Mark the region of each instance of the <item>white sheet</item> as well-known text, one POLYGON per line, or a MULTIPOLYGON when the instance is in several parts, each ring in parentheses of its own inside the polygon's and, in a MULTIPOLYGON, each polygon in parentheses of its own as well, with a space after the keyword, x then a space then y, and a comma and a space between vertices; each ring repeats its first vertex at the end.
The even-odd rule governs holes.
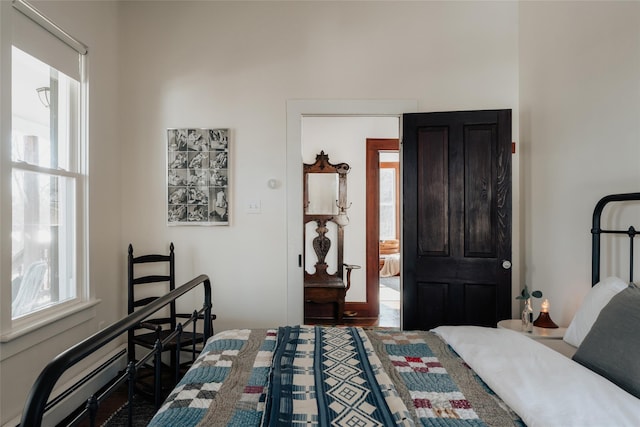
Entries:
POLYGON ((399 274, 400 270, 400 254, 389 254, 384 256, 384 263, 382 268, 380 271, 380 277, 390 277, 399 274))
POLYGON ((509 330, 468 326, 442 326, 432 330, 450 344, 467 363, 523 420, 529 427, 612 426, 640 426, 640 400, 597 374, 549 348, 517 332, 509 330))

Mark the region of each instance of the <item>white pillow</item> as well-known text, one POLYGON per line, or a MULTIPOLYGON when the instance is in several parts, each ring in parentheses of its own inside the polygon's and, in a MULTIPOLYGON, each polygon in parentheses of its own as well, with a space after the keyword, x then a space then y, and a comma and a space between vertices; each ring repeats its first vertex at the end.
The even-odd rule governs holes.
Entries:
POLYGON ((608 277, 595 285, 589 292, 574 317, 564 335, 563 340, 574 347, 579 347, 585 337, 589 332, 603 307, 619 292, 627 288, 629 285, 619 278, 615 277, 608 277))

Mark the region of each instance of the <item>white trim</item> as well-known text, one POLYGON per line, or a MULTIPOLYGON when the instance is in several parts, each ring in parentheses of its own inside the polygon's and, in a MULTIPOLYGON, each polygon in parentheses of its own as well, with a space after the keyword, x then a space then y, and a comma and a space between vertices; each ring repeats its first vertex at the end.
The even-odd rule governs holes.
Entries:
POLYGON ((20 170, 50 175, 55 176, 60 176, 74 178, 79 178, 83 176, 78 172, 70 172, 64 169, 60 168, 55 169, 32 164, 21 161, 16 162, 12 162, 12 170, 20 170))
POLYGON ((89 179, 89 152, 90 148, 89 131, 89 84, 87 75, 89 68, 89 55, 82 55, 80 59, 80 72, 81 78, 79 87, 80 93, 78 109, 78 141, 74 146, 78 151, 73 158, 78 164, 73 168, 81 174, 76 183, 77 213, 76 211, 76 249, 77 275, 79 296, 85 300, 89 300, 95 296, 90 284, 89 247, 89 179))
POLYGON ((1 361, 29 348, 95 317, 96 313, 95 307, 101 302, 100 298, 82 302, 76 301, 70 304, 62 303, 48 310, 34 313, 23 322, 19 319, 14 321, 14 325, 0 335, 1 361), (24 337, 24 341, 19 339, 24 337))
POLYGON ((12 22, 11 18, 12 10, 8 2, 0 1, 0 86, 2 90, 2 97, 0 97, 0 204, 2 211, 0 215, 0 331, 4 325, 11 325, 11 287, 3 284, 11 282, 11 209, 5 210, 4 206, 11 206, 11 136, 12 122, 11 81, 12 59, 11 50, 12 22))
POLYGON ((403 113, 418 112, 418 100, 289 100, 286 105, 287 111, 287 190, 287 289, 286 294, 287 324, 302 324, 304 319, 303 294, 303 279, 302 268, 298 263, 298 256, 302 254, 303 246, 302 206, 303 202, 302 177, 302 152, 301 125, 303 116, 395 116, 400 117, 403 113))

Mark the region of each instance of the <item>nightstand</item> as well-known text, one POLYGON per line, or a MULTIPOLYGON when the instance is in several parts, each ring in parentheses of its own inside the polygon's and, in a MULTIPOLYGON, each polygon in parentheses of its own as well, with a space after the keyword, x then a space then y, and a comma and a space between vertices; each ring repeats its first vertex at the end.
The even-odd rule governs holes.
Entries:
POLYGON ((565 333, 567 328, 562 327, 556 328, 542 328, 534 326, 532 332, 526 332, 522 330, 522 323, 521 319, 509 319, 498 322, 497 327, 500 329, 508 329, 519 332, 533 339, 562 339, 565 333))

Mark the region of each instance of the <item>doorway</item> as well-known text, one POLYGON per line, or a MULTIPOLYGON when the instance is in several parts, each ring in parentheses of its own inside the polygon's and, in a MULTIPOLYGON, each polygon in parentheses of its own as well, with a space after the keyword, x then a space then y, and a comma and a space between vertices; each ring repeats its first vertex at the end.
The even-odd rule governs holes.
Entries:
MULTIPOLYGON (((290 324, 298 324, 303 322, 303 268, 301 261, 303 250, 302 223, 302 157, 301 153, 302 139, 302 117, 327 115, 352 117, 365 116, 401 117, 404 113, 418 112, 418 104, 416 100, 293 100, 287 102, 287 157, 286 162, 287 166, 286 179, 287 194, 286 201, 287 219, 286 223, 287 231, 287 272, 285 296, 286 300, 286 316, 285 323, 290 324)), ((517 241, 517 233, 514 235, 514 259, 519 259, 519 254, 517 241)), ((519 188, 518 174, 516 169, 513 184, 514 188, 519 188)), ((513 276, 520 277, 518 265, 514 263, 513 276)), ((514 218, 518 218, 517 204, 514 204, 514 218)), ((512 302, 513 313, 517 312, 517 302, 512 302)), ((412 326, 402 323, 400 327, 405 328, 412 326)), ((407 246, 405 241, 402 246, 407 246)), ((403 217, 407 214, 403 212, 403 217)))
POLYGON ((379 139, 368 138, 366 142, 366 159, 367 177, 366 181, 367 207, 367 260, 366 264, 368 300, 372 314, 378 318, 377 326, 400 328, 401 277, 400 260, 400 176, 399 138, 379 139))
MULTIPOLYGON (((344 320, 367 324, 378 319, 378 290, 369 286, 378 285, 377 278, 373 284, 366 271, 369 264, 367 242, 373 231, 374 242, 378 241, 377 228, 369 225, 367 215, 372 211, 377 215, 378 207, 371 208, 367 205, 369 193, 367 171, 367 140, 371 137, 386 138, 397 142, 400 129, 400 117, 372 117, 366 116, 350 117, 330 115, 332 116, 310 116, 302 118, 302 159, 304 164, 312 164, 320 152, 324 152, 331 160, 332 164, 345 163, 350 166, 346 179, 346 195, 345 206, 348 224, 340 228, 343 232, 343 263, 360 266, 350 277, 350 288, 346 294, 345 311, 352 315, 344 320)), ((314 319, 330 319, 333 313, 330 306, 314 307, 314 319)), ((312 255, 311 251, 305 249, 303 263, 308 274, 312 274, 307 263, 307 255, 312 255)), ((378 251, 376 247, 375 263, 374 268, 378 265, 378 251)), ((306 312, 305 318, 309 317, 306 312)))
POLYGON ((418 105, 417 100, 289 100, 287 104, 287 156, 286 160, 287 168, 286 172, 287 248, 286 259, 287 269, 285 297, 286 301, 286 324, 303 324, 304 311, 303 296, 303 267, 302 263, 303 243, 303 209, 302 148, 302 122, 304 117, 316 116, 375 117, 395 117, 399 119, 402 114, 417 111, 418 105))

